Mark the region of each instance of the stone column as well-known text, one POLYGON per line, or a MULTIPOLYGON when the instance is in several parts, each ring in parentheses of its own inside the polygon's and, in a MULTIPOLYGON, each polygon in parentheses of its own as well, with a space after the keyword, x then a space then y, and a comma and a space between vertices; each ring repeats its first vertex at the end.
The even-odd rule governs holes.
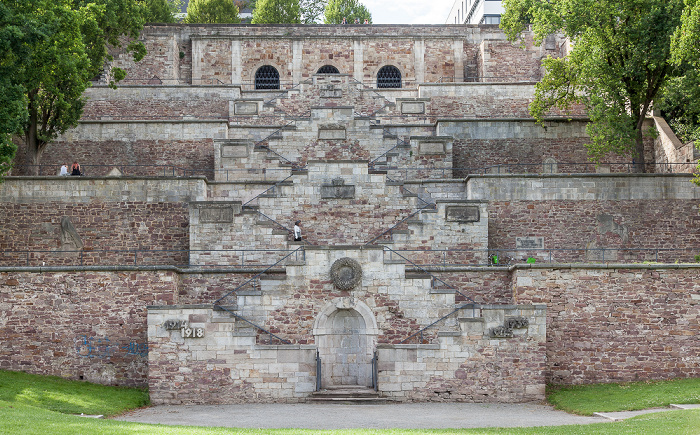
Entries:
POLYGON ((364 77, 363 66, 364 68, 363 49, 363 41, 360 39, 353 39, 353 57, 354 61, 353 68, 353 76, 357 81, 363 82, 364 77))
POLYGON ((292 40, 292 79, 294 84, 299 84, 302 80, 303 51, 303 40, 292 40))
POLYGON ((231 41, 231 63, 232 61, 231 68, 232 73, 231 78, 231 84, 243 84, 242 71, 241 44, 240 40, 235 39, 231 41))
POLYGON ((202 45, 201 40, 197 38, 193 38, 192 41, 192 85, 201 85, 201 66, 200 64, 202 55, 201 50, 202 45))
POLYGON ((453 42, 454 52, 454 70, 455 82, 464 82, 464 40, 456 40, 453 42))
POLYGON ((421 39, 415 39, 414 42, 414 53, 415 75, 415 79, 417 83, 425 83, 425 40, 421 39))

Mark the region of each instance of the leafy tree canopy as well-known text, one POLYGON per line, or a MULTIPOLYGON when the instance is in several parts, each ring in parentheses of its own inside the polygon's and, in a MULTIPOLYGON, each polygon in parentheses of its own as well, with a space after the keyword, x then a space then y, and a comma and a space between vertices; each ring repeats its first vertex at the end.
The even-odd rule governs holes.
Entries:
POLYGON ((371 14, 367 8, 357 0, 328 0, 325 10, 325 24, 342 24, 344 17, 349 25, 357 20, 362 24, 366 19, 371 25, 372 21, 372 17, 371 14))
MULTIPOLYGON (((133 0, 23 0, 19 1, 3 1, 0 9, 2 52, 0 59, 2 98, 2 110, 0 114, 0 131, 3 137, 1 154, 6 155, 8 132, 23 136, 30 163, 38 164, 46 144, 68 129, 76 125, 82 113, 82 93, 91 84, 90 80, 101 72, 107 60, 112 60, 106 46, 120 47, 122 35, 132 40, 127 47, 137 61, 145 55, 145 48, 137 40, 143 22, 142 5, 133 0)), ((111 71, 114 84, 125 76, 124 71, 116 68, 111 71)))
POLYGON ((302 19, 302 23, 307 24, 314 24, 320 22, 325 10, 326 4, 326 0, 300 0, 300 6, 302 19))
POLYGON ((174 23, 178 21, 176 15, 180 10, 182 4, 181 0, 144 0, 143 5, 143 15, 145 23, 174 23))
POLYGON ((685 7, 682 18, 682 24, 674 36, 673 49, 674 60, 677 64, 685 60, 691 62, 695 67, 700 67, 700 0, 685 0, 685 7))
POLYGON ((237 5, 231 0, 190 0, 187 9, 187 16, 184 21, 187 23, 240 23, 239 10, 237 5))
POLYGON ((530 113, 540 122, 552 107, 565 109, 576 103, 584 103, 592 120, 588 127, 591 143, 587 145, 589 154, 597 162, 610 152, 634 155, 640 171, 644 171, 643 122, 654 100, 667 83, 668 78, 679 73, 670 63, 671 50, 671 38, 679 24, 683 9, 683 0, 503 0, 505 11, 500 24, 511 40, 517 39, 530 21, 538 44, 549 34, 561 32, 572 42, 572 52, 565 58, 549 57, 543 61, 546 72, 541 82, 536 85, 535 99, 530 108, 530 113))
POLYGON ((301 10, 299 0, 257 0, 255 6, 251 23, 256 24, 297 24, 301 23, 301 10))

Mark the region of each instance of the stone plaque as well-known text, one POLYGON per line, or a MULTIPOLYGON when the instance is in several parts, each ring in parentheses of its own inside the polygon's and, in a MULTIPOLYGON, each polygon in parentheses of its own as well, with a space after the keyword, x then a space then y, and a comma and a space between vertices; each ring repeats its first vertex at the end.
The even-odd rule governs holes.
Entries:
POLYGON ((442 155, 446 154, 445 144, 441 142, 420 142, 419 145, 419 153, 422 155, 431 155, 442 154, 442 155))
POLYGON ((480 212, 478 206, 446 206, 446 221, 457 222, 471 223, 472 222, 479 222, 480 218, 480 212))
POLYGON ((334 179, 331 184, 325 184, 321 186, 321 197, 324 199, 351 199, 355 197, 355 185, 345 185, 344 180, 340 179, 334 179))
POLYGON ((360 265, 356 260, 346 257, 334 261, 330 271, 331 279, 336 287, 341 290, 349 290, 357 286, 361 282, 362 274, 362 270, 360 265))
POLYGON ((233 222, 234 210, 232 205, 208 205, 208 206, 199 206, 199 223, 229 223, 233 222))
POLYGON ((258 115, 258 102, 234 102, 234 115, 258 115))
POLYGON ((401 114, 421 114, 425 113, 425 102, 401 102, 401 114))
POLYGON ((319 140, 344 140, 346 137, 346 130, 338 128, 336 129, 319 129, 319 140))
POLYGON ((234 145, 221 145, 221 158, 240 158, 248 156, 248 148, 246 144, 238 144, 234 145))
POLYGON ((516 249, 544 249, 543 237, 516 237, 516 249))
POLYGON ((332 85, 328 85, 328 86, 323 88, 320 90, 320 94, 321 98, 341 98, 343 94, 342 89, 336 88, 332 85))

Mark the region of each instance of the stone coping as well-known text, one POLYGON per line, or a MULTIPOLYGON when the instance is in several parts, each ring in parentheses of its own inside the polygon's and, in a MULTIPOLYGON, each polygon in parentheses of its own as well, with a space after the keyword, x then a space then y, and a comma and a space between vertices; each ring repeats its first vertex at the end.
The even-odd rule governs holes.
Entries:
MULTIPOLYGON (((583 263, 557 263, 525 264, 502 266, 444 266, 434 267, 406 268, 406 272, 422 271, 435 272, 507 272, 522 269, 558 270, 562 269, 617 270, 679 270, 700 269, 700 263, 686 263, 682 264, 670 263, 666 264, 660 263, 649 264, 635 263, 615 263, 605 264, 583 263)), ((157 266, 123 266, 24 266, 12 267, 4 266, 0 267, 0 272, 19 272, 38 273, 61 272, 105 272, 138 271, 148 272, 171 271, 181 274, 210 274, 233 273, 259 273, 264 270, 271 274, 286 274, 286 267, 265 268, 215 267, 197 267, 157 266)), ((384 246, 374 245, 314 246, 310 245, 305 247, 305 251, 360 250, 383 250, 384 246)))
POLYGON ((410 350, 411 349, 434 350, 440 350, 440 344, 378 344, 376 349, 406 349, 410 350))
POLYGON ((409 136, 409 140, 424 141, 452 141, 456 139, 452 136, 445 135, 425 136, 415 136, 411 135, 413 136, 409 136))
POLYGON ((435 200, 436 203, 455 204, 477 204, 488 203, 491 201, 487 200, 471 200, 457 199, 453 200, 447 199, 439 199, 435 200))
POLYGON ((378 245, 341 245, 325 246, 313 245, 309 245, 305 247, 305 251, 325 251, 348 250, 384 250, 384 246, 378 245))
POLYGON ((524 309, 547 309, 547 304, 505 304, 501 305, 497 304, 485 304, 483 305, 478 305, 474 307, 483 310, 501 310, 524 309))
MULTIPOLYGON (((538 122, 533 118, 522 118, 518 117, 506 118, 500 118, 494 117, 492 118, 441 118, 437 119, 436 123, 445 122, 529 122, 535 124, 538 122)), ((590 122, 590 117, 580 116, 578 117, 550 117, 544 118, 544 122, 590 122)))
POLYGON ((0 267, 0 272, 24 272, 35 273, 58 272, 110 272, 133 271, 151 272, 170 271, 181 274, 206 274, 249 273, 260 273, 262 269, 271 274, 282 274, 286 273, 286 268, 282 267, 268 268, 263 267, 255 268, 225 267, 188 267, 166 266, 125 266, 44 266, 0 267))
MULTIPOLYGON (((553 174, 539 173, 537 174, 471 174, 463 179, 465 182, 471 179, 484 179, 491 178, 514 179, 522 178, 527 179, 556 178, 574 179, 581 178, 668 178, 687 178, 692 177, 693 173, 557 173, 553 174)), ((619 163, 610 163, 614 165, 619 163)))
MULTIPOLYGON (((187 176, 133 176, 129 175, 109 176, 68 176, 52 175, 48 176, 20 175, 12 175, 3 177, 5 181, 38 180, 49 180, 53 181, 57 180, 72 181, 104 180, 117 181, 125 179, 132 180, 159 181, 182 180, 200 180, 207 181, 206 176, 199 175, 187 176)), ((122 166, 129 166, 116 164, 114 165, 104 165, 118 168, 122 166)))
POLYGON ((343 160, 321 159, 314 159, 312 160, 307 160, 307 168, 309 164, 331 164, 335 163, 344 164, 342 163, 349 164, 347 163, 354 164, 366 164, 370 161, 367 159, 351 159, 343 160))
POLYGON ((145 307, 149 310, 174 310, 195 309, 209 309, 214 310, 214 304, 176 304, 174 305, 148 305, 145 307))
POLYGON ((121 119, 117 120, 111 119, 89 120, 80 120, 79 124, 102 124, 106 123, 117 124, 161 124, 165 123, 170 124, 183 124, 187 123, 191 124, 212 123, 229 123, 229 117, 225 118, 199 119, 194 118, 190 119, 121 119))
POLYGON ((255 344, 253 347, 254 350, 278 350, 282 351, 287 350, 304 350, 315 351, 319 348, 315 345, 289 344, 282 345, 276 344, 278 345, 273 345, 255 344))

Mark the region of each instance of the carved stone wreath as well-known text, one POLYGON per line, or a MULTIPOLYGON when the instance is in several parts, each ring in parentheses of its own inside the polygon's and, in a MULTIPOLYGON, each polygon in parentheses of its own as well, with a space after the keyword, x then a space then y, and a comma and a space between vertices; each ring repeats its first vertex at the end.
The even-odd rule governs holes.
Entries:
POLYGON ((346 257, 338 259, 334 262, 331 268, 330 275, 333 282, 336 287, 341 290, 349 290, 355 287, 360 283, 362 276, 362 270, 360 265, 356 260, 346 257))

